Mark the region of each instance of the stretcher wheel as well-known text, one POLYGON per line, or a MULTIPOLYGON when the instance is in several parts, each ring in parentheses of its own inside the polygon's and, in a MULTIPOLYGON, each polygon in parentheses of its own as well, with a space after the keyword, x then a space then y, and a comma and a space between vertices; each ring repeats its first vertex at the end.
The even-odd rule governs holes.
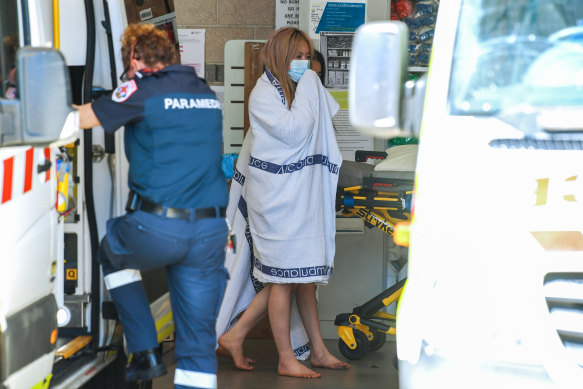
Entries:
POLYGON ((342 355, 347 358, 352 360, 356 360, 361 358, 368 352, 369 348, 369 341, 366 335, 361 331, 353 329, 353 331, 356 343, 356 349, 351 349, 340 337, 339 342, 339 349, 342 355))
POLYGON ((369 341, 369 351, 376 351, 378 350, 385 344, 386 340, 386 333, 378 331, 370 331, 373 335, 373 339, 369 341))

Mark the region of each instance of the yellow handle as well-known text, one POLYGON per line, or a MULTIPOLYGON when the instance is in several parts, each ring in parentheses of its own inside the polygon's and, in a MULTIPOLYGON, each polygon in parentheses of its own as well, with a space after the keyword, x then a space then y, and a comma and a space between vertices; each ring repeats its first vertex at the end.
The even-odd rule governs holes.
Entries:
POLYGON ((56 49, 60 49, 60 36, 59 15, 59 0, 53 0, 53 38, 54 46, 56 49))

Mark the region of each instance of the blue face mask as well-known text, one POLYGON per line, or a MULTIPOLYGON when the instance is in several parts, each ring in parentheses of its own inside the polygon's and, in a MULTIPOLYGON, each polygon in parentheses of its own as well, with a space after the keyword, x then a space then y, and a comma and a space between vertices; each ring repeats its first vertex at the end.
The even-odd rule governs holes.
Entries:
POLYGON ((290 64, 290 69, 288 72, 289 75, 292 80, 297 83, 300 79, 306 70, 310 68, 310 60, 292 60, 290 64))

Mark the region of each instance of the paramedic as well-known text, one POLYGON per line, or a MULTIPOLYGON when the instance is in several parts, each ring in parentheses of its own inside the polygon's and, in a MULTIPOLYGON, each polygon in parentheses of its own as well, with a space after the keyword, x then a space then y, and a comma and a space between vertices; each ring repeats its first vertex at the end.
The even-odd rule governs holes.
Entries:
POLYGON ((300 317, 309 339, 312 366, 344 370, 350 366, 332 355, 324 344, 320 330, 314 283, 327 283, 330 278, 334 254, 335 196, 338 177, 336 169, 342 161, 333 131, 331 119, 338 109, 338 105, 323 87, 315 72, 309 69, 309 61, 313 51, 309 37, 299 29, 286 27, 275 31, 264 47, 261 56, 266 69, 251 93, 249 107, 251 127, 244 142, 244 148, 250 147, 250 157, 244 182, 246 189, 246 208, 253 245, 253 276, 266 286, 254 298, 237 323, 219 338, 219 345, 232 356, 236 366, 241 369, 252 370, 252 360, 243 356, 242 344, 246 335, 267 311, 279 356, 278 373, 282 375, 307 378, 317 378, 321 375, 300 363, 294 354, 290 332, 290 314, 292 295, 296 297, 300 317))
POLYGON ((177 361, 174 382, 176 388, 216 388, 215 323, 227 280, 224 258, 228 229, 224 218, 227 201, 227 186, 221 170, 222 142, 222 115, 219 102, 204 81, 197 77, 193 67, 172 64, 175 50, 165 33, 151 25, 129 25, 122 36, 122 55, 129 80, 118 87, 110 97, 103 96, 91 103, 79 107, 81 128, 100 126, 110 133, 125 125, 125 145, 129 166, 129 180, 130 196, 125 215, 108 221, 106 235, 101 244, 99 255, 106 285, 116 306, 126 337, 128 351, 133 354, 125 374, 126 381, 149 380, 166 373, 159 353, 157 333, 139 271, 165 267, 170 292, 176 339, 175 357, 177 361))

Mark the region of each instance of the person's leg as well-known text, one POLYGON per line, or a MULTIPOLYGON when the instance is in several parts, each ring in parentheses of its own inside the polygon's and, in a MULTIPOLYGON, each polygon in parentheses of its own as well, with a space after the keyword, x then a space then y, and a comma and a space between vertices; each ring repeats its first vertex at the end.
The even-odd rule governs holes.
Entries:
POLYGON ((105 284, 108 289, 117 311, 118 316, 122 324, 127 344, 127 349, 130 354, 158 347, 157 334, 146 293, 143 285, 140 271, 135 269, 121 269, 112 264, 109 258, 112 254, 106 239, 104 238, 101 243, 98 255, 98 259, 102 266, 105 284))
POLYGON ((107 242, 104 237, 98 254, 98 258, 102 266, 105 283, 116 309, 124 331, 128 352, 130 353, 129 362, 125 369, 125 380, 131 382, 142 380, 150 380, 163 375, 167 372, 158 349, 157 331, 151 313, 149 303, 141 278, 141 272, 136 269, 121 269, 112 264, 108 256, 108 252, 113 256, 107 242))
POLYGON ((344 369, 351 366, 347 363, 343 362, 339 360, 331 354, 325 345, 322 337, 319 322, 319 318, 317 310, 317 302, 315 292, 315 286, 312 282, 308 284, 299 284, 296 293, 296 298, 299 312, 305 329, 311 344, 311 354, 310 358, 311 364, 315 367, 322 367, 334 369, 344 369))
POLYGON ((271 284, 266 284, 264 288, 253 298, 250 304, 233 327, 219 338, 218 342, 220 347, 217 351, 218 355, 223 355, 221 348, 225 350, 232 357, 236 367, 242 370, 253 370, 252 364, 256 362, 253 359, 245 357, 243 351, 243 342, 250 331, 257 325, 267 312, 267 308, 271 284))
POLYGON ((270 322, 279 356, 278 372, 280 375, 305 378, 318 378, 322 376, 302 364, 296 359, 291 345, 290 332, 290 319, 291 295, 295 287, 293 284, 273 284, 269 295, 268 312, 270 322))
POLYGON ((195 239, 195 243, 185 259, 181 262, 167 267, 168 280, 176 338, 174 355, 176 360, 176 369, 174 379, 175 388, 180 389, 204 388, 212 389, 217 387, 217 363, 215 354, 216 336, 216 319, 223 296, 228 276, 224 264, 227 229, 223 219, 203 219, 191 228, 201 233, 195 239))
POLYGON ((171 228, 176 222, 138 211, 126 214, 120 217, 107 220, 107 232, 101 243, 98 256, 103 272, 106 286, 110 293, 123 327, 129 352, 134 353, 158 347, 157 333, 151 313, 148 299, 142 283, 141 270, 148 270, 162 267, 184 257, 188 251, 188 247, 182 244, 176 244, 180 237, 182 231, 178 228, 171 228), (166 236, 160 236, 160 231, 166 232, 166 236))

